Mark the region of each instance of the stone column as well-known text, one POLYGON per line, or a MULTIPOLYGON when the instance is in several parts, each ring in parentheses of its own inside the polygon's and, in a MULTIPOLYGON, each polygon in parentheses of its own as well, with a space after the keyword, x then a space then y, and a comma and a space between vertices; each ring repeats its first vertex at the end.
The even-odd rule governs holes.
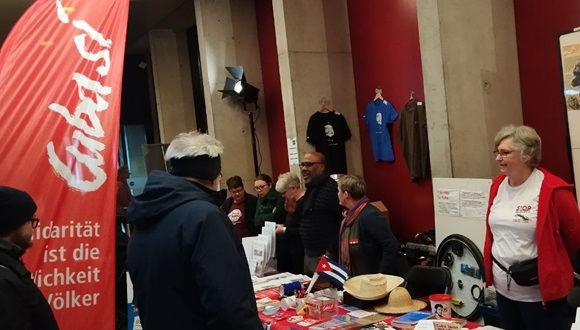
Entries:
POLYGON ((492 153, 494 137, 499 128, 507 124, 521 124, 523 120, 520 91, 513 2, 509 0, 486 0, 474 1, 452 0, 417 0, 419 29, 428 125, 430 156, 433 177, 490 178, 498 172, 492 153))
MULTIPOLYGON (((238 175, 252 185, 255 177, 252 151, 249 116, 240 104, 235 103, 229 98, 222 99, 222 93, 218 91, 223 89, 227 74, 226 66, 243 66, 248 83, 262 90, 262 78, 254 1, 220 0, 194 0, 200 51, 201 67, 209 133, 223 142, 225 147, 222 163, 224 180, 233 175, 238 175)), ((263 106, 263 93, 260 93, 258 104, 261 109, 254 112, 256 133, 258 144, 258 160, 261 173, 272 174, 266 119, 266 111, 263 106)), ((247 110, 255 110, 254 105, 248 105, 247 110)))
POLYGON ((149 34, 152 67, 154 82, 157 113, 161 143, 169 143, 177 134, 197 128, 194 105, 191 75, 185 31, 165 30, 151 30, 149 34))

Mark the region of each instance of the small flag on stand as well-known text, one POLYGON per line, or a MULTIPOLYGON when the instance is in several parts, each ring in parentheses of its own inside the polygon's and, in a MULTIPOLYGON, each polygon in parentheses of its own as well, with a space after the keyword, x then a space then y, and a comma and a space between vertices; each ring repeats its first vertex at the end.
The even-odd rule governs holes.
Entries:
POLYGON ((337 263, 323 255, 320 260, 309 286, 305 293, 309 294, 313 286, 317 279, 321 276, 328 281, 334 284, 341 289, 346 281, 350 275, 349 271, 343 268, 337 263))
POLYGON ((349 271, 343 268, 337 263, 332 260, 327 258, 326 256, 322 256, 316 270, 318 274, 327 280, 335 284, 341 288, 350 275, 349 271))

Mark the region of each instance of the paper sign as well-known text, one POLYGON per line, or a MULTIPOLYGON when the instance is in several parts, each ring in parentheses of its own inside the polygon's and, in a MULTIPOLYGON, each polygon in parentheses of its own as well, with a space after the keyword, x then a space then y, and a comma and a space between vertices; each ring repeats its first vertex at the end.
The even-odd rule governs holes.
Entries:
POLYGON ((454 216, 456 217, 460 215, 459 208, 460 194, 459 190, 451 189, 438 189, 436 193, 437 209, 439 214, 443 215, 454 216))
POLYGON ((299 158, 298 147, 296 138, 288 138, 287 141, 288 150, 289 164, 292 165, 298 165, 300 161, 299 158))
POLYGON ((460 195, 461 205, 460 203, 461 213, 461 217, 472 218, 476 218, 484 220, 486 215, 487 209, 487 202, 488 200, 486 191, 461 190, 460 195))

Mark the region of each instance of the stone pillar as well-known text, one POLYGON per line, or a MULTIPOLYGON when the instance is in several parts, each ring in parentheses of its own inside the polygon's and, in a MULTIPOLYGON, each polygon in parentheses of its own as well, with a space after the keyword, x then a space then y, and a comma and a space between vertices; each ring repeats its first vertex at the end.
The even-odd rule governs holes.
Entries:
MULTIPOLYGON (((345 116, 353 136, 346 144, 348 173, 363 174, 358 117, 355 94, 346 1, 326 0, 321 1, 303 0, 273 0, 274 18, 278 51, 282 94, 287 138, 297 138, 300 159, 305 152, 314 150, 313 146, 306 142, 306 131, 309 117, 319 109, 319 100, 323 97, 331 100, 334 108, 345 116)), ((299 172, 298 166, 290 164, 291 171, 299 172)))
POLYGON ((452 0, 417 0, 421 51, 428 125, 430 156, 433 177, 490 178, 498 172, 492 153, 494 137, 499 128, 507 124, 519 124, 523 123, 519 78, 513 2, 509 0, 486 0, 474 1, 452 0))
MULTIPOLYGON (((254 1, 220 0, 194 0, 200 51, 200 57, 209 133, 224 143, 225 150, 222 160, 224 180, 233 175, 238 175, 251 184, 245 186, 252 187, 255 176, 252 151, 249 116, 240 104, 233 103, 230 98, 222 99, 222 93, 218 91, 223 89, 228 73, 224 67, 243 65, 248 83, 262 90, 262 78, 254 1)), ((266 119, 266 111, 263 106, 263 93, 260 93, 259 105, 261 109, 254 112, 256 133, 258 144, 258 160, 261 173, 272 174, 266 119)), ((254 110, 254 105, 248 105, 248 110, 254 110)))
POLYGON ((197 128, 194 105, 191 75, 186 35, 185 31, 163 30, 151 30, 149 34, 152 67, 154 82, 157 113, 161 143, 169 143, 177 134, 197 128))

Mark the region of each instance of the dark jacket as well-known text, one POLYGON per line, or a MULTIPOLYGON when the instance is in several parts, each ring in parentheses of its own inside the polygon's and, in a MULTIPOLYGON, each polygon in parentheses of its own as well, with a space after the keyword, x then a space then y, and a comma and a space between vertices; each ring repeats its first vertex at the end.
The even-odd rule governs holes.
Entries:
POLYGON ((129 242, 127 264, 134 288, 134 295, 144 329, 262 329, 257 310, 250 274, 241 241, 230 220, 218 206, 223 201, 218 198, 219 194, 191 181, 160 171, 152 171, 142 194, 134 198, 128 209, 129 223, 135 227, 129 242))
MULTIPOLYGON (((287 240, 300 245, 302 248, 302 240, 300 235, 300 231, 301 217, 299 212, 288 212, 286 216, 286 220, 285 225, 286 229, 283 235, 287 240)), ((304 199, 302 196, 297 202, 296 210, 301 209, 304 199)))
MULTIPOLYGON (((245 194, 244 201, 245 215, 244 215, 246 223, 246 227, 251 234, 252 237, 258 235, 258 230, 254 224, 254 216, 256 212, 256 208, 258 199, 257 197, 246 192, 245 194)), ((222 203, 221 208, 227 215, 233 203, 233 197, 229 197, 222 203)))
POLYGON ((310 257, 322 256, 325 252, 329 252, 335 260, 338 250, 338 238, 340 226, 342 219, 342 208, 339 204, 337 193, 337 183, 330 177, 330 173, 325 172, 306 185, 307 190, 303 197, 303 201, 296 210, 301 217, 300 228, 300 232, 306 255, 310 257))
POLYGON ((285 220, 286 212, 284 208, 284 199, 281 194, 272 187, 264 197, 259 197, 255 215, 254 220, 255 225, 258 230, 263 226, 266 221, 274 222, 278 224, 284 224, 285 220))
POLYGON ((55 319, 50 306, 40 290, 34 283, 31 278, 31 274, 20 260, 25 251, 19 247, 4 240, 0 240, 0 330, 30 330, 34 329, 43 330, 59 329, 58 325, 55 319))
MULTIPOLYGON (((304 249, 300 235, 300 225, 301 217, 295 212, 288 212, 286 216, 285 228, 286 228, 285 232, 277 237, 277 252, 279 251, 280 243, 285 244, 287 248, 289 256, 289 266, 288 271, 294 274, 302 274, 304 271, 304 249)), ((299 208, 303 198, 302 196, 297 202, 297 208, 299 208)), ((278 262, 280 266, 281 258, 278 262)))
POLYGON ((398 242, 391 230, 389 224, 382 213, 374 206, 368 203, 361 211, 355 221, 358 227, 358 253, 353 253, 352 245, 350 255, 352 272, 352 276, 380 273, 399 276, 402 265, 400 265, 401 260, 398 250, 398 242))

